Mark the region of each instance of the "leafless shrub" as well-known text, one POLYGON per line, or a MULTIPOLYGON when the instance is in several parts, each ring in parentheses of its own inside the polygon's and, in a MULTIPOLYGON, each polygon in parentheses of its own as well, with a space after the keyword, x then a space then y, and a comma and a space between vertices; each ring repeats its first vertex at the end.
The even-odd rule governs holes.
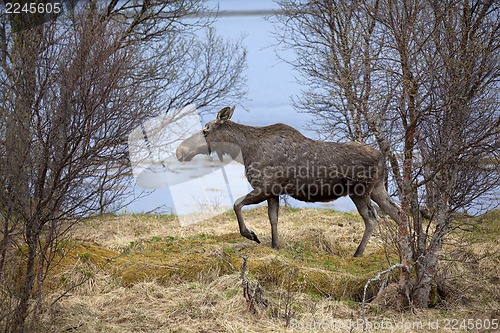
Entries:
POLYGON ((257 314, 261 311, 258 309, 263 309, 268 306, 268 302, 263 296, 263 292, 262 288, 259 283, 251 283, 248 281, 246 273, 247 273, 248 259, 247 255, 242 255, 243 262, 241 269, 241 277, 242 281, 243 295, 247 303, 248 308, 253 314, 257 314))
POLYGON ((326 137, 345 138, 375 144, 383 152, 390 166, 390 187, 398 197, 401 205, 400 222, 397 231, 397 248, 403 265, 414 267, 415 278, 405 271, 400 277, 401 302, 406 302, 408 292, 412 295, 413 304, 419 307, 428 307, 431 288, 436 279, 438 258, 456 212, 474 210, 478 212, 497 207, 500 165, 498 161, 500 120, 498 112, 499 44, 499 6, 493 1, 450 0, 446 1, 387 1, 383 0, 309 1, 284 0, 279 2, 284 13, 277 18, 279 46, 294 49, 298 57, 293 62, 309 89, 295 100, 298 109, 317 115, 317 124, 326 137))
POLYGON ((92 1, 77 4, 72 11, 44 24, 34 25, 15 16, 0 15, 0 217, 2 237, 0 241, 0 284, 7 290, 2 295, 1 304, 7 307, 0 320, 5 331, 19 332, 26 328, 25 322, 30 312, 35 320, 41 310, 45 276, 61 257, 60 249, 67 238, 67 232, 82 217, 119 208, 130 195, 130 171, 127 146, 127 135, 147 119, 192 102, 202 107, 219 101, 232 100, 242 95, 242 73, 246 53, 238 42, 226 43, 209 28, 210 22, 192 15, 204 9, 200 0, 188 1, 112 1, 106 5, 92 1), (20 261, 16 274, 9 274, 9 262, 20 261), (195 37, 201 29, 207 29, 206 40, 195 37))

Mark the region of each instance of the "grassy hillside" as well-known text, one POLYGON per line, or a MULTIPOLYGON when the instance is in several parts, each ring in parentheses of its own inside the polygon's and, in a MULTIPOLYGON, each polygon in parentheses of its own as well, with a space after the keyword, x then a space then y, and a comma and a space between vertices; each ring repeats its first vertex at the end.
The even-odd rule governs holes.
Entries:
MULTIPOLYGON (((52 269, 47 289, 51 299, 62 298, 43 319, 47 330, 55 332, 214 332, 345 331, 352 325, 354 332, 360 332, 361 302, 366 281, 398 261, 390 246, 386 248, 382 239, 390 239, 391 222, 382 220, 362 259, 352 257, 363 232, 363 223, 359 215, 314 209, 282 209, 280 213, 280 251, 270 249, 270 228, 265 207, 244 212, 247 225, 257 233, 262 241, 260 245, 240 237, 234 213, 228 213, 205 222, 185 227, 179 225, 175 216, 136 215, 118 216, 100 216, 86 220, 73 231, 73 240, 61 245, 60 263, 52 269), (250 309, 243 295, 241 271, 244 255, 249 259, 246 275, 251 287, 260 287, 263 302, 250 309)), ((499 278, 500 247, 499 243, 500 213, 496 211, 479 218, 482 223, 470 228, 461 228, 449 238, 454 243, 466 244, 471 241, 480 240, 478 244, 459 248, 449 245, 442 271, 444 287, 434 291, 433 309, 400 315, 394 308, 394 287, 397 271, 384 277, 389 287, 378 295, 380 283, 371 283, 367 290, 367 298, 375 300, 366 306, 366 315, 374 332, 380 323, 384 323, 387 332, 399 332, 404 323, 407 332, 437 332, 431 326, 437 324, 442 332, 447 324, 452 332, 453 319, 488 319, 499 318, 500 299, 499 278)))

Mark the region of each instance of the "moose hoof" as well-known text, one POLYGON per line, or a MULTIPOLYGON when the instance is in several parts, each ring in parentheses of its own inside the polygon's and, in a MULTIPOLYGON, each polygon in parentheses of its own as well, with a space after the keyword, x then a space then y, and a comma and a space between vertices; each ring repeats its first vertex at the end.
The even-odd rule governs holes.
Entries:
POLYGON ((250 239, 260 244, 261 243, 256 234, 252 231, 251 232, 251 236, 252 238, 250 239))
POLYGON ((256 234, 252 231, 249 230, 245 232, 241 232, 241 235, 248 239, 256 242, 260 244, 261 243, 256 234))

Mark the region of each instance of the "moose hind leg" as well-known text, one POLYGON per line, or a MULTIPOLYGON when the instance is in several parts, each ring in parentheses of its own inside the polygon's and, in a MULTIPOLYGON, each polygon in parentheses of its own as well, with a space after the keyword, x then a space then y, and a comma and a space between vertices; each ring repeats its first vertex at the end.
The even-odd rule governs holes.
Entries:
POLYGON ((371 236, 374 228, 377 222, 377 214, 375 209, 372 205, 369 196, 350 196, 355 205, 359 213, 363 219, 365 224, 365 230, 361 241, 355 253, 354 252, 354 257, 361 257, 371 236))
POLYGON ((244 222, 241 210, 242 207, 246 205, 257 204, 267 199, 267 196, 265 196, 259 191, 253 190, 253 191, 244 196, 237 199, 234 205, 234 209, 238 222, 240 233, 243 236, 260 244, 260 241, 254 232, 247 228, 244 222))
POLYGON ((279 197, 274 197, 267 199, 268 203, 268 214, 271 225, 272 237, 272 248, 277 249, 278 249, 278 236, 277 225, 278 221, 279 203, 279 197))
POLYGON ((383 182, 379 182, 374 188, 371 194, 371 199, 376 202, 378 206, 394 220, 394 221, 399 222, 399 207, 390 197, 385 188, 383 182))

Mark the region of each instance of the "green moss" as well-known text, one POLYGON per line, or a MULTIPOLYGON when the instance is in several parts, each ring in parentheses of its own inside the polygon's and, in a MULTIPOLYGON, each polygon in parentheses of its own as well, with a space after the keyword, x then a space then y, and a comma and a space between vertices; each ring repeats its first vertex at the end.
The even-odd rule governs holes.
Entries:
POLYGON ((110 251, 95 244, 83 243, 76 245, 74 251, 81 260, 91 261, 99 266, 107 264, 106 269, 122 281, 122 285, 129 286, 142 281, 154 280, 166 285, 179 281, 210 282, 222 275, 239 273, 242 262, 241 254, 245 254, 249 257, 247 276, 256 279, 264 286, 285 288, 305 292, 312 297, 332 297, 336 299, 350 299, 356 301, 361 300, 364 285, 368 279, 387 266, 384 251, 379 251, 365 258, 344 258, 326 253, 302 242, 291 243, 284 249, 277 251, 268 247, 247 242, 235 233, 217 236, 203 233, 183 238, 165 237, 154 236, 146 240, 140 239, 134 241, 120 254, 110 251), (243 248, 234 244, 236 240, 250 244, 243 248))
POLYGON ((229 288, 231 289, 226 289, 224 292, 224 296, 226 299, 230 299, 234 297, 236 295, 242 293, 242 290, 239 288, 229 288))
MULTIPOLYGON (((305 218, 299 223, 308 223, 309 230, 293 236, 293 240, 282 239, 282 248, 277 251, 261 244, 256 244, 243 238, 236 232, 220 234, 201 233, 183 237, 162 236, 158 235, 135 239, 120 253, 113 251, 94 243, 84 242, 74 242, 60 243, 61 251, 67 254, 60 264, 67 267, 75 264, 77 260, 89 262, 98 267, 103 267, 126 287, 142 281, 156 281, 165 285, 188 282, 196 286, 203 286, 221 276, 229 274, 239 274, 242 263, 241 255, 245 254, 248 258, 247 278, 256 280, 268 290, 280 289, 304 292, 313 300, 323 297, 328 297, 354 304, 362 299, 364 286, 368 280, 391 265, 387 260, 384 250, 371 247, 363 258, 352 258, 353 245, 333 241, 323 229, 315 224, 313 229, 310 221, 305 218)), ((483 215, 477 237, 489 237, 493 234, 499 235, 499 211, 483 215)), ((142 214, 126 217, 137 221, 138 225, 148 219, 154 219, 162 223, 173 223, 175 216, 150 216, 142 214)), ((320 215, 340 217, 344 220, 360 220, 356 214, 340 213, 326 210, 320 215)), ((246 217, 267 218, 266 206, 244 212, 246 217)), ((281 214, 299 214, 305 217, 303 210, 283 208, 281 214)), ((229 298, 241 291, 237 286, 227 290, 223 297, 229 298)), ((368 297, 375 295, 379 287, 376 282, 368 287, 368 297)), ((230 211, 216 218, 234 220, 234 214, 230 211)), ((103 216, 92 218, 101 220, 97 223, 106 223, 103 216)), ((399 258, 389 257, 390 262, 397 262, 399 258)), ((61 275, 60 280, 68 279, 66 275, 61 275)), ((124 217, 106 216, 112 219, 124 217)), ((319 215, 316 211, 314 218, 319 215)))
POLYGON ((317 291, 309 290, 310 291, 305 291, 305 294, 313 301, 318 301, 323 297, 317 291))
POLYGON ((477 241, 490 241, 497 242, 500 238, 500 209, 497 209, 486 213, 477 218, 477 223, 472 234, 472 238, 477 241))
POLYGON ((203 234, 199 234, 194 237, 202 240, 206 240, 213 237, 210 236, 212 235, 205 234, 207 233, 201 233, 203 234))
POLYGON ((339 301, 340 301, 351 309, 358 309, 359 304, 360 303, 353 300, 354 299, 346 298, 340 298, 339 301))
POLYGON ((90 261, 91 257, 91 254, 89 252, 85 252, 83 253, 79 253, 78 255, 81 260, 85 262, 90 261))

